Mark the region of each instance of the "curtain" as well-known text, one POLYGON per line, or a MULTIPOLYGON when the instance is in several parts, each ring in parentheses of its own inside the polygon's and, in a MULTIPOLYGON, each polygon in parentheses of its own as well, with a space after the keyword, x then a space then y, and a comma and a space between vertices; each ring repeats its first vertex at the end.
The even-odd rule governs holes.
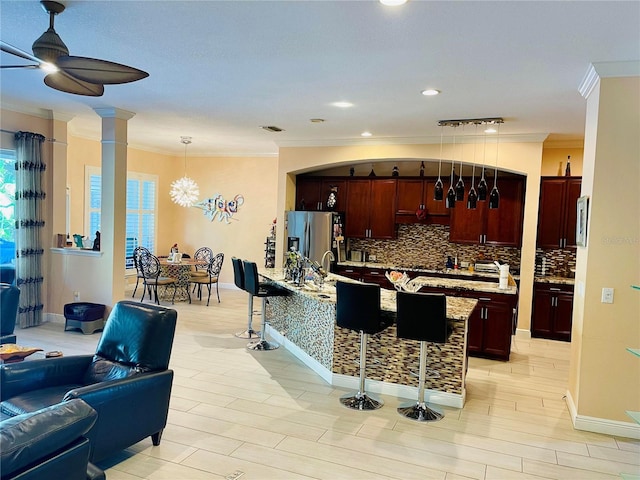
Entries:
POLYGON ((28 132, 17 132, 15 136, 16 146, 16 192, 15 196, 16 240, 16 284, 21 290, 18 313, 18 323, 21 328, 35 326, 42 323, 43 306, 41 291, 43 279, 41 262, 44 250, 42 246, 41 231, 45 223, 43 217, 43 204, 45 197, 45 193, 42 188, 44 171, 46 167, 42 159, 42 145, 45 139, 42 135, 28 132))

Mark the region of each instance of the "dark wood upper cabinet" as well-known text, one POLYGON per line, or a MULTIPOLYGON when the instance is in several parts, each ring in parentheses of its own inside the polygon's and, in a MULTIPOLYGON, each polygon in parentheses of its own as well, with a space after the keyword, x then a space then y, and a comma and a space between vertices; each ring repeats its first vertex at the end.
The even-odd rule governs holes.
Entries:
POLYGON ((396 200, 396 179, 350 179, 348 182, 345 211, 345 236, 355 238, 368 238, 391 239, 396 237, 395 224, 396 200))
POLYGON ((576 231, 577 209, 576 203, 581 191, 581 177, 543 177, 541 181, 537 239, 537 246, 541 248, 576 248, 576 231))
MULTIPOLYGON (((465 201, 456 202, 455 208, 451 209, 450 241, 455 243, 470 244, 488 244, 498 246, 507 246, 520 247, 522 243, 522 228, 524 213, 524 179, 518 178, 499 178, 497 185, 500 196, 499 207, 495 209, 489 209, 488 201, 477 201, 477 209, 468 209, 465 201)), ((494 182, 489 182, 491 188, 494 182)))
MULTIPOLYGON (((430 223, 449 224, 449 210, 445 208, 445 201, 436 201, 434 198, 434 187, 437 179, 433 178, 403 178, 397 180, 396 199, 396 223, 430 223), (416 211, 423 208, 426 212, 426 217, 423 219, 417 218, 416 211)), ((445 192, 449 186, 448 180, 443 180, 445 192)))
POLYGON ((321 211, 344 211, 346 202, 346 180, 337 178, 325 177, 298 177, 296 181, 296 199, 295 210, 321 211), (334 208, 327 207, 327 200, 333 186, 337 189, 337 202, 334 208))

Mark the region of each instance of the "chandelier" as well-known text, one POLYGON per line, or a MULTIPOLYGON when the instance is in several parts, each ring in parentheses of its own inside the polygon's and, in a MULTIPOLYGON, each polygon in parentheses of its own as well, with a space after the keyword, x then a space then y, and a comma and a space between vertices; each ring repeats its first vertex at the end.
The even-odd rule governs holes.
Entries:
POLYGON ((186 155, 187 147, 191 142, 191 137, 185 136, 181 136, 181 143, 185 144, 184 163, 184 176, 176 181, 172 182, 170 193, 172 201, 177 204, 183 207, 190 207, 194 205, 198 199, 199 193, 199 188, 195 181, 186 175, 186 155))
MULTIPOLYGON (((497 125, 498 129, 498 136, 496 142, 496 155, 493 187, 489 196, 488 208, 493 209, 498 208, 500 196, 497 186, 498 166, 499 132, 499 126, 505 121, 500 117, 494 117, 490 118, 461 119, 457 120, 442 120, 437 123, 442 127, 454 127, 453 140, 454 156, 455 158, 456 130, 458 126, 463 126, 463 132, 465 125, 472 124, 476 126, 476 139, 478 125, 497 125)), ((486 201, 488 187, 485 178, 486 131, 485 130, 483 161, 481 169, 481 177, 477 191, 474 186, 475 180, 475 146, 474 149, 474 164, 472 172, 471 188, 468 195, 467 208, 472 209, 476 208, 478 200, 482 201, 486 201)), ((455 208, 456 200, 461 200, 464 196, 464 183, 462 179, 462 154, 460 160, 460 170, 457 184, 454 189, 453 183, 454 179, 454 165, 455 161, 452 157, 451 183, 446 198, 446 208, 455 208)), ((435 200, 442 200, 442 196, 438 194, 438 191, 436 187, 435 200)), ((442 142, 442 132, 441 134, 441 144, 442 142)))

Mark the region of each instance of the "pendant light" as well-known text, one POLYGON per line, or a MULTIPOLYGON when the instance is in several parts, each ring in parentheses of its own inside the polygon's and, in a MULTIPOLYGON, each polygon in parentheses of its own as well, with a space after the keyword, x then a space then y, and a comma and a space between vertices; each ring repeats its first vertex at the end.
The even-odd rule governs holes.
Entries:
POLYGON ((499 141, 500 135, 500 124, 498 124, 498 129, 496 145, 496 162, 494 176, 494 182, 493 187, 490 194, 489 201, 489 209, 497 209, 499 206, 499 201, 500 195, 497 186, 498 164, 499 141))
POLYGON ((440 155, 438 173, 438 178, 434 186, 434 200, 438 201, 442 201, 444 196, 443 187, 443 183, 441 179, 442 154, 443 144, 443 135, 444 125, 441 125, 440 146, 440 155))
POLYGON ((172 182, 170 193, 172 201, 177 204, 184 207, 192 207, 197 200, 199 195, 199 189, 195 181, 190 178, 186 175, 186 166, 187 146, 192 143, 191 138, 193 137, 181 136, 181 143, 185 144, 184 161, 184 176, 176 181, 172 182))
MULTIPOLYGON (((445 204, 446 208, 455 208, 455 204, 457 196, 453 186, 455 166, 455 162, 452 158, 451 167, 451 171, 450 186, 447 193, 446 200, 445 204)), ((455 155, 455 146, 456 134, 455 132, 458 126, 457 123, 454 127, 453 144, 453 153, 452 157, 454 157, 455 155)))
POLYGON ((463 140, 461 144, 460 165, 458 180, 455 187, 456 197, 456 201, 464 201, 464 195, 465 191, 464 182, 462 178, 463 172, 463 166, 462 159, 463 161, 464 143, 464 128, 465 124, 463 122, 462 127, 462 132, 463 140))
POLYGON ((476 149, 475 139, 477 139, 477 132, 478 122, 475 123, 474 148, 473 159, 471 187, 467 199, 467 209, 477 209, 477 204, 478 196, 474 187, 475 181, 475 169, 476 153, 477 147, 476 149))
POLYGON ((481 178, 478 185, 478 200, 482 201, 486 201, 488 190, 487 183, 485 179, 485 172, 486 150, 486 132, 484 132, 484 137, 483 158, 481 174, 481 178))

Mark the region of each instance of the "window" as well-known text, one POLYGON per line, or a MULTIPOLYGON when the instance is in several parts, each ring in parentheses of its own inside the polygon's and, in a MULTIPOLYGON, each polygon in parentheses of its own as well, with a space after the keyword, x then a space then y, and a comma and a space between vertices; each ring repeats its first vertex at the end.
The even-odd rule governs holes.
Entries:
POLYGON ((11 263, 15 258, 15 193, 16 189, 15 150, 0 149, 0 264, 7 263, 11 263))
MULTIPOLYGON (((153 252, 155 248, 156 228, 156 206, 157 176, 131 172, 127 172, 126 213, 126 242, 125 246, 126 268, 130 269, 134 268, 133 259, 133 251, 136 246, 143 246, 153 252)), ((101 169, 94 167, 86 167, 86 196, 87 214, 86 223, 93 238, 96 231, 100 231, 101 201, 101 169)))

